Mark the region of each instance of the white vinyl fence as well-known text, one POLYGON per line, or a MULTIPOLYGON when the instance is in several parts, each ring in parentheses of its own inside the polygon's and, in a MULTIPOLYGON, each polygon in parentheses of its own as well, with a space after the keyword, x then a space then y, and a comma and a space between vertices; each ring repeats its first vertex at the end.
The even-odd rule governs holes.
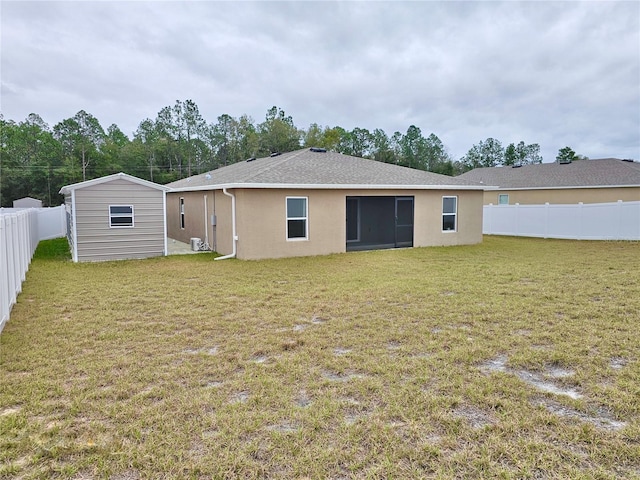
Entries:
POLYGON ((586 204, 536 205, 485 205, 483 213, 483 233, 487 234, 550 238, 591 240, 640 240, 640 201, 627 202, 620 201, 611 203, 586 204))
POLYGON ((0 333, 9 318, 10 312, 19 294, 33 255, 40 240, 62 237, 66 234, 66 223, 64 206, 54 207, 55 208, 26 209, 0 208, 0 333))

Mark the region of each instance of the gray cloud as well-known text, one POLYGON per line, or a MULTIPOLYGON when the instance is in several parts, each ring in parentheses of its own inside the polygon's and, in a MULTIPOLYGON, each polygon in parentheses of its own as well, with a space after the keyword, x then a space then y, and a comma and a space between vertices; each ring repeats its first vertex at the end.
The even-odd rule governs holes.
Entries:
POLYGON ((261 122, 269 106, 278 105, 303 129, 313 122, 323 125, 383 129, 390 135, 415 123, 426 135, 434 131, 458 158, 474 144, 490 136, 508 142, 540 143, 545 160, 552 161, 559 148, 567 145, 592 158, 612 156, 640 158, 640 4, 633 2, 375 2, 6 2, 2 3, 1 71, 3 116, 20 121, 33 111, 53 125, 83 109, 95 115, 105 127, 114 122, 130 135, 141 121, 178 99, 193 99, 211 123, 224 112, 236 116, 246 113, 261 122))

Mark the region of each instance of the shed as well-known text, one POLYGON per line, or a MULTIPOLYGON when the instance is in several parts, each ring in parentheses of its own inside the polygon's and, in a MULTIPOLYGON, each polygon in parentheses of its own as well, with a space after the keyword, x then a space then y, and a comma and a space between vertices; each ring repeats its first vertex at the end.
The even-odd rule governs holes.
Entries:
POLYGON ((223 258, 256 259, 316 255, 358 250, 445 245, 475 244, 482 241, 482 200, 485 187, 474 182, 357 157, 311 148, 259 158, 254 158, 169 184, 170 190, 167 195, 168 237, 186 242, 192 237, 204 238, 223 258))
POLYGON ((13 201, 13 208, 42 208, 43 204, 42 200, 37 199, 29 197, 23 197, 25 198, 18 199, 13 201))
POLYGON ((68 227, 68 240, 74 262, 146 258, 167 254, 166 226, 166 193, 169 188, 123 173, 119 173, 62 187, 60 193, 64 195, 68 227))

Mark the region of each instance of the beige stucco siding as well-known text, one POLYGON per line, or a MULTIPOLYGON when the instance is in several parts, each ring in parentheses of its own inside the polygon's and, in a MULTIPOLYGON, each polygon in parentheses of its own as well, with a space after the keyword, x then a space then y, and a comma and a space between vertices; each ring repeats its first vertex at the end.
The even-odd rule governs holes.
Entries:
POLYGON ((213 250, 223 255, 229 254, 232 250, 231 199, 220 190, 210 191, 184 192, 167 193, 167 225, 168 237, 188 244, 192 238, 208 239, 210 245, 213 250), (185 213, 184 228, 181 227, 180 212, 180 199, 184 199, 184 209, 185 213), (215 215, 216 225, 212 225, 212 215, 215 215))
POLYGON ((416 193, 414 217, 414 246, 418 247, 433 246, 445 246, 475 244, 482 242, 482 191, 449 191, 427 190, 416 193), (442 231, 442 200, 444 196, 457 196, 457 227, 455 232, 447 231, 442 231))
POLYGON ((509 204, 513 205, 517 203, 524 205, 533 204, 555 204, 602 203, 615 202, 619 200, 626 201, 640 201, 640 187, 613 187, 611 188, 582 188, 560 189, 520 190, 502 190, 486 191, 484 194, 484 204, 498 204, 498 195, 503 194, 509 194, 509 204))
POLYGON ((165 238, 163 198, 163 191, 118 179, 111 181, 75 190, 75 205, 76 235, 75 242, 77 246, 78 261, 93 261, 151 257, 164 254, 165 238), (134 227, 111 228, 109 222, 109 205, 133 205, 134 227))
POLYGON ((265 189, 235 189, 237 203, 238 259, 257 259, 330 254, 345 251, 345 195, 344 191, 328 190, 287 190, 265 189), (308 197, 308 240, 286 240, 286 197, 308 197))
POLYGON ((237 199, 238 237, 238 259, 253 259, 330 254, 346 251, 346 196, 414 196, 414 246, 458 245, 482 242, 482 191, 404 190, 315 190, 239 189, 234 191, 237 199), (308 240, 286 240, 286 198, 290 196, 308 197, 308 240), (442 232, 442 196, 458 196, 458 229, 454 232, 442 232))

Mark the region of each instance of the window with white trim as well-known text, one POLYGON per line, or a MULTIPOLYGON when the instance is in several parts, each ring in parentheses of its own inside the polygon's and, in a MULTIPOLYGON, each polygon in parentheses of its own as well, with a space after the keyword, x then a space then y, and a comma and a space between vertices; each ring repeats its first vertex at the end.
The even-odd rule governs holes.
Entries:
POLYGON ((453 232, 457 231, 457 196, 443 196, 442 211, 442 230, 445 232, 453 232))
POLYGON ((509 203, 509 195, 507 194, 498 194, 498 204, 501 205, 508 205, 509 203))
POLYGON ((287 240, 304 240, 308 239, 308 216, 307 209, 308 197, 286 197, 286 236, 287 240))
POLYGON ((179 203, 180 227, 181 229, 185 229, 185 212, 184 201, 184 197, 180 197, 179 201, 179 203))
POLYGON ((134 212, 133 205, 109 205, 109 223, 111 228, 132 227, 134 226, 134 212))

